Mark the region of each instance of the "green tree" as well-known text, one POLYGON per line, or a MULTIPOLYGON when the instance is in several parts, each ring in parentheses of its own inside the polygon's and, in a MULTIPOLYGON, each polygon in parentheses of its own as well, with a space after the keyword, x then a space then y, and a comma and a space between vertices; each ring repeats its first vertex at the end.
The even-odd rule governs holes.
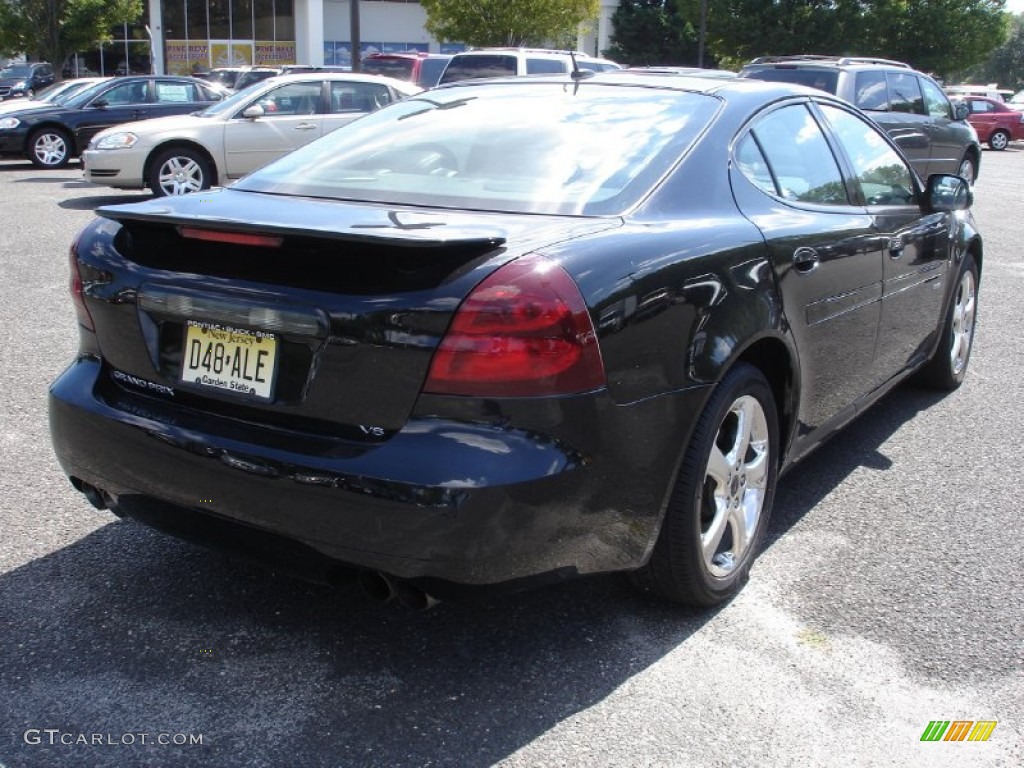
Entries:
POLYGON ((137 20, 143 12, 142 0, 0 0, 0 50, 23 53, 52 63, 59 69, 67 56, 76 51, 91 48, 100 40, 109 39, 113 25, 137 20))
POLYGON ((764 55, 819 54, 873 56, 902 60, 919 69, 940 74, 963 69, 984 60, 1006 38, 1006 15, 1002 11, 1005 0, 773 0, 721 0, 709 4, 708 39, 712 52, 734 69, 754 57, 764 55))
POLYGON ((574 48, 579 24, 597 18, 600 9, 599 0, 420 0, 427 15, 426 28, 438 40, 463 42, 473 46, 514 46, 570 43, 574 48))
POLYGON ((996 48, 985 62, 963 73, 959 73, 955 79, 972 82, 997 83, 1003 87, 1018 90, 1024 88, 1024 13, 1011 18, 1008 40, 1001 47, 996 48))
POLYGON ((622 0, 613 15, 611 46, 604 54, 620 63, 639 66, 674 65, 696 66, 698 58, 697 29, 699 18, 700 0, 622 0))

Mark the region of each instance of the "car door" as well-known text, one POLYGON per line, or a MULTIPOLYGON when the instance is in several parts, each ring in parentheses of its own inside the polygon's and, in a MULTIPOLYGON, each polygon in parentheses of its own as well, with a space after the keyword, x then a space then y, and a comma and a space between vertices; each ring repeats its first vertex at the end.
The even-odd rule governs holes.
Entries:
POLYGON ((987 142, 995 126, 996 118, 993 105, 985 99, 969 97, 964 100, 969 109, 969 122, 975 129, 981 142, 987 142))
POLYGON ((319 78, 285 83, 266 91, 244 106, 224 126, 224 163, 229 178, 238 178, 319 137, 323 118, 321 107, 322 82, 319 78), (263 113, 255 117, 244 117, 243 112, 257 105, 263 113))
POLYGON ((800 354, 800 392, 799 421, 794 450, 813 444, 816 435, 851 414, 854 401, 869 390, 882 294, 882 263, 872 218, 862 206, 852 205, 840 166, 807 103, 787 104, 759 118, 737 143, 734 152, 735 168, 742 178, 734 178, 733 187, 739 209, 762 231, 781 293, 785 317, 800 354))
POLYGON ((871 117, 885 130, 911 161, 918 174, 926 179, 930 172, 932 157, 932 136, 928 128, 929 118, 926 113, 923 96, 919 80, 912 71, 889 71, 866 71, 857 73, 858 92, 864 82, 884 78, 886 87, 884 106, 865 106, 859 98, 855 103, 863 109, 869 109, 871 117))
POLYGON ((957 173, 962 159, 972 138, 966 122, 955 119, 953 107, 948 98, 939 86, 926 77, 918 76, 928 120, 925 126, 930 138, 930 160, 927 173, 957 173))
POLYGON ((927 356, 938 325, 947 275, 950 215, 946 213, 924 213, 920 205, 918 188, 910 168, 873 125, 853 113, 831 103, 819 106, 826 123, 830 126, 852 169, 857 190, 865 202, 882 254, 883 285, 881 311, 872 377, 874 385, 881 385, 908 367, 917 365, 927 356))
POLYGON ((146 79, 122 82, 115 82, 91 99, 76 117, 75 133, 78 146, 84 149, 93 136, 108 127, 145 118, 147 114, 145 107, 149 100, 149 83, 146 79))

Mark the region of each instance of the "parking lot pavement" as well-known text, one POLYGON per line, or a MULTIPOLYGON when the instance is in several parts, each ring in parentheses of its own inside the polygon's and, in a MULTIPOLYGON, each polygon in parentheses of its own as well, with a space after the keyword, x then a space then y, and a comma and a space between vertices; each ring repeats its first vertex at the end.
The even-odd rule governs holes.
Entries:
POLYGON ((1024 351, 1020 315, 1024 269, 1019 230, 1024 214, 1024 149, 984 153, 975 209, 986 241, 976 345, 966 385, 947 397, 907 387, 895 392, 781 481, 767 548, 740 598, 709 614, 681 611, 639 598, 617 577, 595 578, 528 593, 447 603, 422 614, 371 602, 353 584, 331 589, 267 573, 94 510, 66 483, 51 453, 45 410, 46 387, 75 351, 74 315, 66 293, 68 243, 98 205, 145 197, 82 184, 78 167, 44 173, 23 162, 0 162, 0 196, 5 224, 0 230, 0 385, 4 394, 0 488, 0 766, 522 766, 1024 766, 1024 676, 1022 670, 1024 582, 1019 460, 1024 430, 1024 351), (933 721, 997 721, 986 742, 921 742, 926 727, 933 721))

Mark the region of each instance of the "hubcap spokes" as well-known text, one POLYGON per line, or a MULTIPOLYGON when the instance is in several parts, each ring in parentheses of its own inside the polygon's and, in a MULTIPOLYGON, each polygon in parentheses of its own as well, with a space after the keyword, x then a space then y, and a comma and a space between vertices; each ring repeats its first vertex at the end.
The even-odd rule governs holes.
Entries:
POLYGON ((62 138, 56 135, 51 134, 47 134, 42 136, 36 141, 35 150, 36 157, 45 165, 54 165, 60 163, 63 159, 67 150, 66 145, 62 138))
POLYGON ((759 400, 746 394, 735 401, 721 424, 708 460, 702 502, 701 543, 705 566, 712 575, 719 578, 727 577, 742 560, 753 539, 763 507, 768 482, 769 454, 769 437, 766 417, 759 400))
POLYGON ((973 273, 968 271, 964 273, 959 284, 953 310, 950 355, 951 368, 954 375, 960 374, 966 364, 971 345, 973 333, 976 305, 975 283, 973 273))
POLYGON ((159 175, 159 184, 166 194, 173 196, 196 192, 202 189, 203 179, 202 170, 197 162, 187 158, 172 158, 161 167, 159 175))

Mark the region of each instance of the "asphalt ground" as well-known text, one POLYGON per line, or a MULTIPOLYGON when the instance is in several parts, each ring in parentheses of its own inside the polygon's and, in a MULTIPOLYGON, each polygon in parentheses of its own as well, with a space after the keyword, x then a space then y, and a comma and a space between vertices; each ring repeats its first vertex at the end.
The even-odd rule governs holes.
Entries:
POLYGON ((51 453, 46 416, 46 387, 75 353, 76 331, 67 285, 67 246, 98 205, 147 197, 83 184, 78 166, 48 173, 16 161, 0 161, 0 451, 0 766, 509 766, 1024 766, 1022 474, 1024 462, 1024 346, 1020 308, 1024 288, 1024 147, 985 153, 974 207, 986 240, 978 331, 968 379, 958 392, 944 397, 907 386, 893 393, 780 482, 768 545, 741 596, 716 612, 678 610, 638 597, 617 577, 599 577, 533 592, 446 603, 422 614, 373 602, 354 585, 327 588, 256 569, 91 508, 68 484, 51 453), (987 742, 920 742, 932 720, 998 721, 987 742))

